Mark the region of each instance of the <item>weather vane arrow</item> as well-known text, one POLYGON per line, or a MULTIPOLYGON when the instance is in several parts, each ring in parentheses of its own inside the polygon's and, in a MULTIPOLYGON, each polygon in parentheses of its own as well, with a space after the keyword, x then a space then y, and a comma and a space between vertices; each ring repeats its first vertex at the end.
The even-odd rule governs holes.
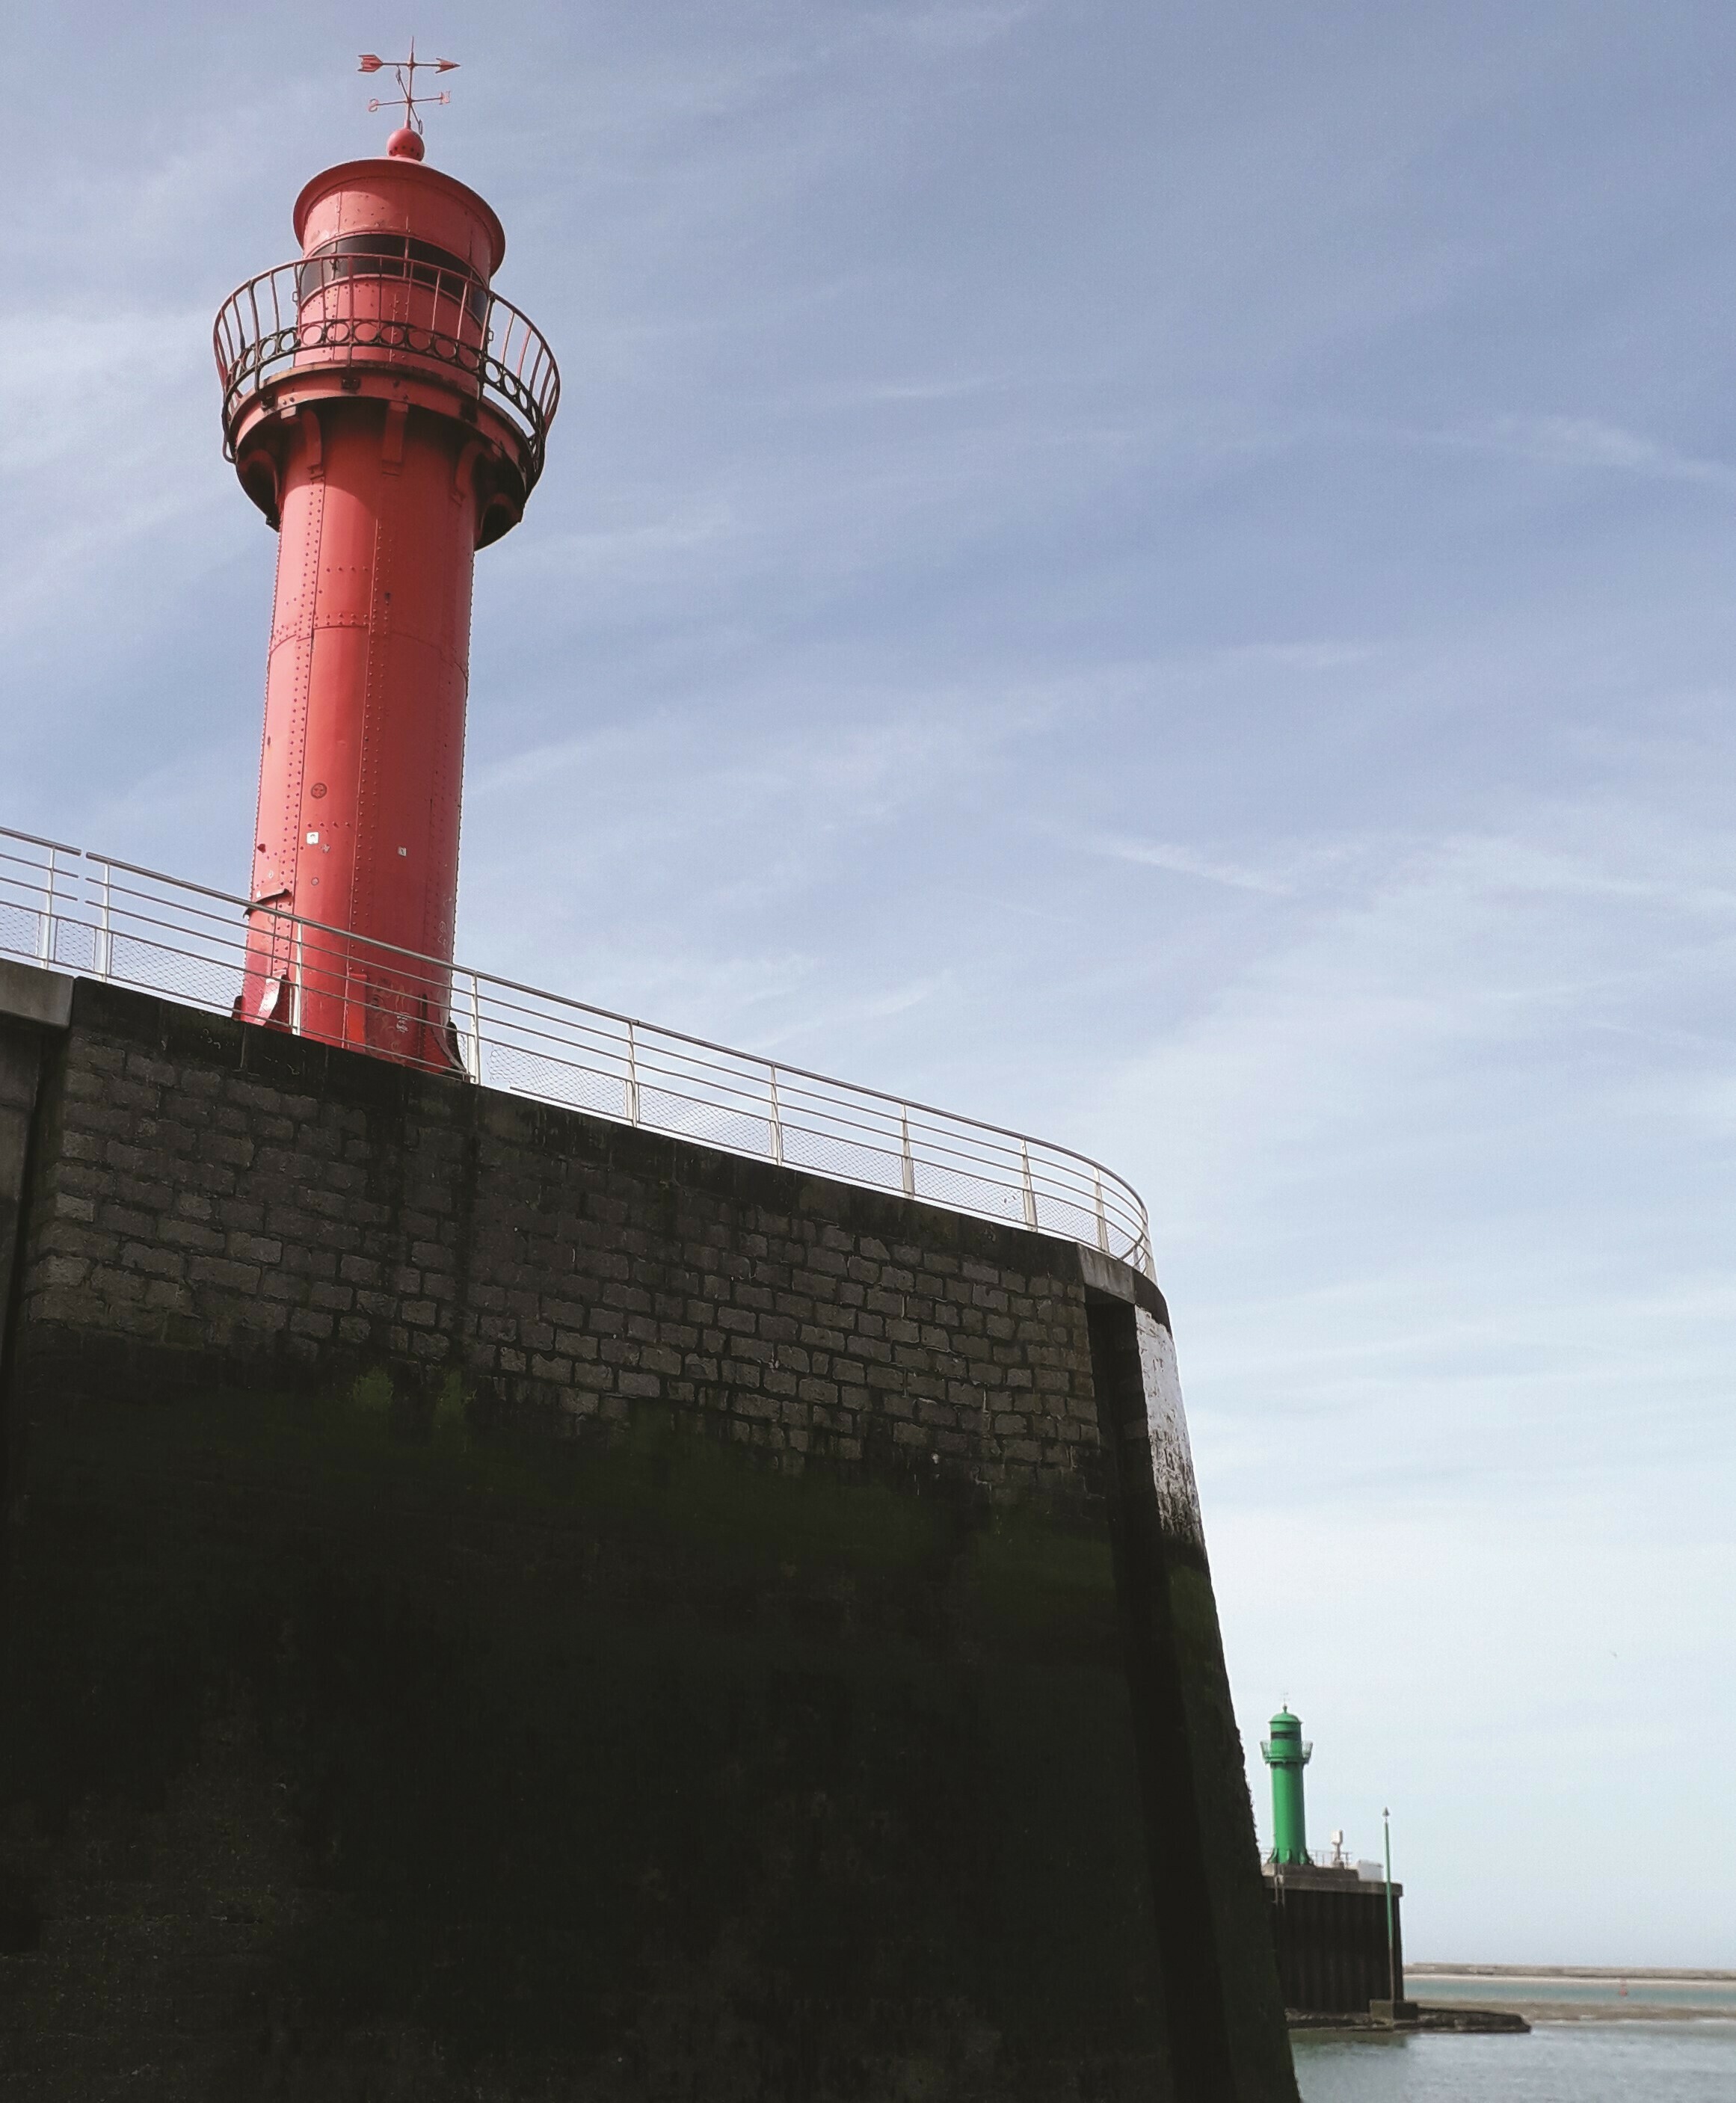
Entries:
POLYGON ((412 37, 407 59, 393 61, 369 52, 359 55, 358 71, 370 75, 389 69, 394 72, 400 91, 398 96, 371 100, 367 106, 372 113, 401 102, 404 111, 404 127, 421 135, 424 128, 416 111, 421 105, 450 103, 449 92, 418 96, 415 91, 415 74, 418 69, 438 74, 457 69, 458 62, 445 58, 427 60, 417 59, 412 37))

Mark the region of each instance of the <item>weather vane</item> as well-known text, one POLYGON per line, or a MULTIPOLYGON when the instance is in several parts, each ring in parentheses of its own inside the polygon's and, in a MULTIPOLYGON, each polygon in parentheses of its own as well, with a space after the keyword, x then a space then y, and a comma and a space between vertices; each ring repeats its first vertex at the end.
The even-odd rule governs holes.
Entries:
POLYGON ((394 70, 401 93, 398 96, 371 99, 367 107, 371 113, 401 101, 404 110, 404 127, 421 135, 424 127, 416 113, 419 104, 449 104, 449 92, 418 96, 414 91, 414 74, 419 69, 441 73, 457 69, 458 62, 443 57, 431 61, 417 60, 412 37, 407 59, 401 61, 387 60, 374 54, 360 54, 358 69, 364 73, 376 73, 389 66, 394 70))

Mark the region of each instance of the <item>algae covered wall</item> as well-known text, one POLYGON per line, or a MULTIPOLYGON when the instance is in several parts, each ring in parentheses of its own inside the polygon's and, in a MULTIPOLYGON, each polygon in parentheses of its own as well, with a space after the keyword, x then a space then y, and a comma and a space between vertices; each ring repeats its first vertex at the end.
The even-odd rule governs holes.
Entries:
POLYGON ((1075 1246, 710 1152, 79 981, 65 1028, 42 1035, 7 1353, 8 1574, 0 1655, 0 1952, 7 2092, 43 2096, 761 2097, 1294 2096, 1178 1404, 1146 1393, 1168 1326, 1155 1287, 1075 1246))
POLYGON ((1268 1865, 1266 1878, 1280 1985, 1287 2009, 1312 2014, 1367 2016, 1373 2002, 1405 1999, 1401 1886, 1359 1879, 1355 1873, 1311 1865, 1268 1865))

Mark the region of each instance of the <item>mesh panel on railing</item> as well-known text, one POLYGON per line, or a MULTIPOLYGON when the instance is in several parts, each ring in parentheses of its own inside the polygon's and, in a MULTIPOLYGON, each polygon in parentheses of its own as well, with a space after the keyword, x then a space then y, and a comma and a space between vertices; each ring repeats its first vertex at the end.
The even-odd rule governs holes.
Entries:
POLYGON ((488 1044, 484 1065, 489 1084, 554 1103, 597 1112, 610 1118, 625 1119, 628 1115, 628 1094, 625 1079, 508 1044, 488 1044))
POLYGON ((978 1212, 1019 1225, 1024 1223, 1023 1193, 984 1176, 951 1167, 919 1160, 915 1170, 915 1195, 950 1207, 978 1212))
POLYGON ((98 965, 98 944, 96 931, 90 926, 60 918, 56 921, 53 962, 59 969, 77 974, 90 976, 98 965))
POLYGON ((0 953, 23 958, 35 958, 39 955, 43 918, 36 909, 0 899, 0 953))
POLYGON ((803 1167, 840 1180, 896 1191, 902 1190, 906 1168, 901 1153, 892 1146, 878 1146, 786 1121, 781 1125, 782 1159, 786 1165, 803 1167))
MULTIPOLYGON (((1095 1246, 1099 1243, 1099 1219, 1093 1207, 1088 1204, 1040 1194, 1035 1202, 1038 1229, 1095 1246)), ((1135 1238, 1115 1221, 1104 1221, 1104 1235, 1112 1252, 1123 1255, 1135 1238)))
POLYGON ((229 1011, 242 988, 240 967, 193 954, 167 940, 152 940, 117 933, 111 936, 110 963, 105 976, 123 985, 168 995, 205 1009, 229 1011))
POLYGON ((714 1103, 668 1088, 640 1085, 638 1092, 640 1124, 705 1145, 768 1158, 771 1151, 771 1123, 769 1116, 759 1117, 726 1103, 714 1103))

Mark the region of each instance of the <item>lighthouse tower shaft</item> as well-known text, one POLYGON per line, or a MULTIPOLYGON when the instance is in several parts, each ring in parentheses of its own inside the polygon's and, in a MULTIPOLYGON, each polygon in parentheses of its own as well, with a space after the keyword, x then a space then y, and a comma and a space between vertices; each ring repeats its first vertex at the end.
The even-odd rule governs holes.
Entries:
POLYGON ((1306 1865, 1310 1860, 1306 1847, 1303 1771, 1311 1757, 1312 1745, 1302 1741, 1300 1720, 1285 1709, 1271 1718, 1271 1736, 1262 1743, 1262 1755, 1271 1771, 1273 1803, 1273 1848, 1271 1860, 1280 1865, 1306 1865))
POLYGON ((420 162, 420 138, 403 131, 385 158, 345 164, 314 179, 295 208, 302 257, 243 286, 217 318, 226 447, 245 489, 280 531, 251 873, 247 970, 238 1011, 247 1019, 438 1069, 460 1063, 449 1012, 474 552, 516 524, 538 473, 559 385, 553 360, 535 329, 489 289, 505 246, 499 220, 476 193, 420 162))

